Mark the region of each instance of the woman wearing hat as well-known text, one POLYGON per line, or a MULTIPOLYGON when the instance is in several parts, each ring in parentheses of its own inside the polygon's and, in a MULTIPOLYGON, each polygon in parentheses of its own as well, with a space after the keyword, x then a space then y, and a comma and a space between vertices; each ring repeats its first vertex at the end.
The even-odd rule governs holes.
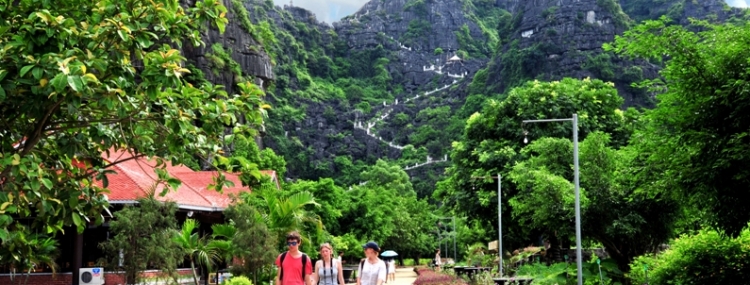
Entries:
POLYGON ((387 271, 385 263, 377 257, 380 250, 378 244, 373 241, 368 241, 363 247, 366 258, 360 263, 360 273, 357 278, 357 285, 381 285, 385 282, 387 271))
POLYGON ((312 284, 323 285, 343 285, 345 284, 343 276, 343 272, 341 264, 338 259, 332 258, 333 251, 331 245, 328 243, 323 243, 320 247, 320 254, 322 259, 316 262, 312 277, 312 284))

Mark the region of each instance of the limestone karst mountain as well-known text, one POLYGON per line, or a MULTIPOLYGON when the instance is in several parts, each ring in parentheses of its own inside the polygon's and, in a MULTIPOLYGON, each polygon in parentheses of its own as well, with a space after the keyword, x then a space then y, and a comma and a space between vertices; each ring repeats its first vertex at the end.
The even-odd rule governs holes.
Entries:
POLYGON ((201 69, 208 80, 231 87, 239 80, 253 79, 267 87, 268 99, 273 106, 261 143, 285 157, 288 166, 287 179, 333 177, 343 185, 357 183, 362 167, 382 158, 395 161, 408 171, 420 195, 427 197, 448 161, 440 161, 448 154, 452 142, 461 135, 466 118, 480 110, 485 98, 503 98, 503 93, 529 79, 556 80, 565 77, 592 77, 614 82, 627 106, 649 106, 652 102, 651 93, 629 86, 633 82, 657 76, 658 66, 648 63, 631 61, 603 52, 601 46, 639 21, 667 15, 684 24, 689 24, 688 17, 722 21, 744 17, 743 12, 726 6, 723 1, 597 0, 371 0, 355 13, 331 25, 319 21, 310 11, 287 5, 279 7, 269 0, 226 0, 231 22, 224 35, 209 30, 205 37, 207 48, 185 51, 196 71, 201 69))

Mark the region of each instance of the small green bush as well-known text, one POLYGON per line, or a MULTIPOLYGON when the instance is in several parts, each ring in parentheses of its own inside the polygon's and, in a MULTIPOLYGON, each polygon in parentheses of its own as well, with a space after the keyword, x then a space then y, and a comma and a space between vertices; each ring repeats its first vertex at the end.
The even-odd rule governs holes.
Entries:
POLYGON ((657 255, 649 255, 636 258, 631 264, 630 277, 634 284, 640 284, 646 281, 645 273, 648 271, 649 284, 747 284, 747 272, 750 272, 750 261, 748 257, 750 253, 750 231, 747 227, 737 238, 726 237, 713 230, 704 230, 694 235, 684 235, 672 241, 669 249, 657 255))
POLYGON ((252 285, 252 283, 247 277, 243 276, 234 276, 236 277, 231 277, 229 280, 222 282, 222 285, 252 285))

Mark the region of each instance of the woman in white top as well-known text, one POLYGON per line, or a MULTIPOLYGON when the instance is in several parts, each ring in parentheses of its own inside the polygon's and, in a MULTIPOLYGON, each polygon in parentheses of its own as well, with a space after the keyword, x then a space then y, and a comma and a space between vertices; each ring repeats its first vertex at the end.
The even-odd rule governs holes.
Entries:
POLYGON ((344 285, 343 271, 340 262, 336 259, 332 258, 332 247, 328 242, 320 245, 320 254, 322 259, 316 262, 312 277, 312 284, 327 285, 344 285))
POLYGON ((387 280, 393 282, 395 282, 395 257, 387 262, 388 269, 388 273, 387 280))
POLYGON ((380 249, 377 243, 371 241, 366 243, 363 247, 366 258, 360 262, 359 268, 360 273, 357 278, 357 285, 381 285, 385 282, 387 269, 385 263, 377 257, 380 249))
POLYGON ((440 253, 440 249, 437 249, 436 252, 435 259, 434 257, 435 265, 435 270, 439 272, 441 269, 442 262, 441 261, 440 253))

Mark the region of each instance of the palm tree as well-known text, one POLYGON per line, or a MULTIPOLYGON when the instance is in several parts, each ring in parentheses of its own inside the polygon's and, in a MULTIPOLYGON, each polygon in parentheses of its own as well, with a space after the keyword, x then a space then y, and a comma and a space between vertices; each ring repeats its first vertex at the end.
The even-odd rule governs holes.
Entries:
POLYGON ((219 250, 215 244, 210 243, 207 237, 201 237, 199 233, 192 233, 199 226, 198 222, 192 219, 187 219, 184 223, 182 229, 179 231, 175 231, 172 240, 178 244, 183 249, 183 253, 187 256, 190 261, 191 268, 194 278, 195 284, 199 284, 199 280, 196 269, 196 264, 199 266, 206 266, 210 270, 216 261, 220 260, 219 250))
MULTIPOLYGON (((53 238, 33 233, 29 234, 26 227, 20 227, 15 230, 9 231, 9 233, 3 240, 0 249, 0 263, 6 263, 20 272, 24 272, 26 276, 23 284, 27 284, 31 272, 37 266, 46 265, 52 270, 53 274, 56 273, 57 266, 55 259, 59 253, 57 249, 59 243, 53 238), (7 259, 7 262, 2 261, 7 259)), ((22 281, 19 278, 18 283, 22 281)))
POLYGON ((306 223, 314 226, 319 237, 322 232, 323 227, 322 222, 318 216, 306 210, 305 206, 310 205, 319 206, 310 192, 299 192, 285 198, 279 198, 280 192, 274 190, 270 191, 267 190, 260 193, 264 208, 267 210, 263 217, 269 229, 282 239, 285 234, 291 231, 302 229, 306 223))
POLYGON ((235 235, 237 231, 233 224, 213 224, 212 227, 212 235, 213 239, 209 243, 209 247, 217 249, 219 254, 224 260, 227 264, 231 264, 232 259, 234 256, 234 252, 232 248, 232 239, 235 235))

